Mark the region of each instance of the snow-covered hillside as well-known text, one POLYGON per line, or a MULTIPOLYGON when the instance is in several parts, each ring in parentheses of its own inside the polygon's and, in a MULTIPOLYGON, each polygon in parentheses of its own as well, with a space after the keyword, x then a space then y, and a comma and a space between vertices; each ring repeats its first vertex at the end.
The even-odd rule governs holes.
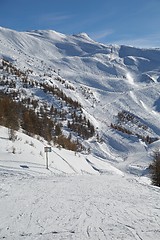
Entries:
MULTIPOLYGON (((43 31, 18 32, 0 27, 0 92, 13 95, 16 101, 28 101, 28 107, 32 101, 32 108, 37 112, 43 107, 48 111, 53 106, 57 111, 61 109, 63 131, 66 136, 70 133, 67 123, 76 108, 69 103, 70 98, 80 104, 78 115, 89 120, 88 125, 93 124, 96 132, 83 140, 79 135, 78 139, 89 151, 75 152, 58 148, 51 143, 51 151, 48 155, 49 161, 49 171, 46 167, 46 155, 44 151, 44 146, 50 146, 42 137, 37 138, 25 135, 21 129, 15 133, 16 137, 14 141, 9 140, 8 128, 0 127, 0 239, 12 240, 17 239, 36 240, 67 239, 81 240, 114 239, 140 240, 160 239, 160 206, 159 199, 160 193, 159 188, 155 187, 150 184, 148 168, 151 161, 153 151, 160 147, 159 137, 160 131, 160 49, 142 49, 125 46, 105 45, 94 41, 85 33, 69 36, 51 30, 43 31), (63 98, 55 94, 48 93, 48 88, 53 87, 56 91, 60 90, 63 98), (68 102, 63 101, 68 97, 68 102)), ((78 136, 72 131, 71 130, 74 139, 78 136)))
POLYGON ((70 151, 54 148, 49 154, 49 171, 46 167, 46 160, 44 150, 44 146, 48 146, 44 140, 40 141, 20 133, 16 132, 16 140, 11 142, 8 138, 8 129, 1 126, 0 131, 0 221, 0 239, 4 239, 11 240, 15 239, 38 240, 64 239, 85 240, 90 239, 94 240, 119 239, 136 240, 143 239, 148 240, 152 239, 159 240, 160 236, 160 201, 159 203, 160 189, 157 187, 151 186, 149 181, 145 176, 137 177, 138 169, 135 175, 131 175, 123 170, 123 172, 117 169, 110 164, 100 159, 96 159, 92 155, 76 154, 70 151))
MULTIPOLYGON (((0 54, 1 58, 8 60, 15 66, 22 71, 30 70, 28 77, 34 81, 44 82, 50 82, 63 90, 66 95, 81 103, 83 111, 87 118, 91 120, 101 141, 90 140, 83 143, 90 148, 94 155, 98 156, 111 161, 124 161, 135 153, 144 151, 144 157, 148 156, 147 150, 148 146, 140 141, 140 136, 144 137, 159 138, 160 130, 159 108, 160 103, 159 99, 160 85, 160 49, 141 49, 124 46, 105 45, 94 41, 88 37, 85 33, 69 36, 50 30, 46 31, 17 32, 9 29, 0 28, 0 54), (134 123, 129 121, 122 122, 123 128, 131 130, 131 136, 111 128, 111 124, 117 124, 117 114, 122 111, 126 111, 135 117, 134 123), (65 81, 73 90, 66 88, 64 84, 55 80, 57 76, 65 81)), ((52 103, 54 99, 41 94, 39 90, 32 91, 30 89, 24 93, 37 98, 52 103)))
POLYGON ((0 173, 7 172, 15 174, 15 173, 20 174, 26 173, 33 175, 38 175, 38 173, 46 175, 64 175, 64 176, 69 174, 74 175, 93 174, 97 175, 106 173, 114 173, 122 175, 124 174, 110 164, 106 162, 96 158, 94 156, 87 154, 76 153, 67 150, 54 147, 51 148, 51 152, 48 153, 49 172, 47 168, 47 158, 45 150, 45 146, 48 146, 47 142, 43 140, 39 141, 22 133, 16 132, 16 140, 14 141, 9 140, 8 133, 8 129, 0 126, 0 147, 1 145, 0 154, 1 159, 0 162, 0 173))

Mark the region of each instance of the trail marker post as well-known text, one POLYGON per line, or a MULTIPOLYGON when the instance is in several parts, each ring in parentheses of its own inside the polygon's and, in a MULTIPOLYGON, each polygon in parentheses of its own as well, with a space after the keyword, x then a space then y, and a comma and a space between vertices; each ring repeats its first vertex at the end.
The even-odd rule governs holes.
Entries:
POLYGON ((51 147, 44 147, 44 151, 46 154, 46 169, 49 169, 48 164, 48 153, 51 152, 51 147))

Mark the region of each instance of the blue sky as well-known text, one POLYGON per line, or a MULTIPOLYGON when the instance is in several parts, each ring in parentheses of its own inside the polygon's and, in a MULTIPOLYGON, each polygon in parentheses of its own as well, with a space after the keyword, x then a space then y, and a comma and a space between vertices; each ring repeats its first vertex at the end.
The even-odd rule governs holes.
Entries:
POLYGON ((85 32, 93 39, 100 42, 108 44, 127 44, 140 47, 160 47, 160 0, 0 0, 0 26, 22 31, 38 29, 51 29, 66 34, 73 34, 85 32))

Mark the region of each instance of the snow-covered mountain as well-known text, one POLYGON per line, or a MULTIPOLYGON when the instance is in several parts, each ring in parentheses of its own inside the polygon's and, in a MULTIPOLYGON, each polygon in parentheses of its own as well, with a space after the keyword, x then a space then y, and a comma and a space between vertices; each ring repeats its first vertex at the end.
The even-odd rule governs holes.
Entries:
POLYGON ((0 98, 4 94, 11 96, 17 104, 22 103, 26 106, 25 110, 19 105, 20 116, 29 108, 42 118, 44 112, 61 125, 64 136, 68 137, 72 133, 72 139, 82 143, 81 152, 68 151, 59 147, 62 143, 48 145, 48 141, 41 137, 34 137, 25 135, 22 129, 14 133, 14 141, 9 140, 12 131, 0 126, 0 211, 1 215, 0 228, 0 238, 9 240, 18 239, 90 239, 131 239, 160 240, 159 189, 151 185, 148 176, 148 168, 151 161, 153 151, 160 146, 159 136, 160 132, 160 49, 141 49, 128 46, 105 45, 94 41, 85 33, 69 36, 53 31, 39 31, 19 32, 4 28, 0 28, 0 98), (49 171, 46 167, 47 156, 44 150, 44 146, 51 146, 51 150, 48 154, 49 160, 49 171), (84 128, 80 130, 72 127, 73 122, 84 128))
MULTIPOLYGON (((89 139, 83 143, 91 149, 92 153, 97 156, 112 161, 121 162, 133 155, 143 152, 145 158, 147 155, 148 144, 140 139, 148 137, 152 139, 159 139, 160 129, 160 121, 159 117, 160 103, 159 97, 160 83, 160 49, 142 49, 126 46, 105 45, 94 41, 88 37, 85 33, 69 36, 50 30, 44 31, 17 32, 9 29, 0 28, 0 53, 1 59, 7 60, 23 72, 29 71, 27 76, 31 81, 45 82, 56 85, 59 88, 68 96, 77 101, 82 105, 83 113, 94 125, 99 141, 94 138, 89 139), (126 116, 119 119, 120 114, 126 116), (126 130, 130 130, 130 134, 126 134, 126 130), (65 81, 57 81, 58 78, 65 81), (120 126, 122 131, 118 131, 120 126)), ((25 94, 49 103, 55 103, 55 98, 42 94, 37 88, 25 90, 25 94)), ((18 84, 17 88, 22 87, 18 84)))

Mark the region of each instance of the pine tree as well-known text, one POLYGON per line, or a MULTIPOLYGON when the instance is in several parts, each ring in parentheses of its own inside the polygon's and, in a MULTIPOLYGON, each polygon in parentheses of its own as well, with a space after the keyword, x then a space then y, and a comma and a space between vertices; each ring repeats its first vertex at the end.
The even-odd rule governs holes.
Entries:
POLYGON ((62 134, 62 130, 61 129, 60 124, 57 124, 55 127, 55 135, 58 136, 62 134))
POLYGON ((151 165, 150 166, 151 172, 151 176, 152 184, 157 186, 160 187, 160 151, 155 151, 153 157, 153 161, 151 165))

